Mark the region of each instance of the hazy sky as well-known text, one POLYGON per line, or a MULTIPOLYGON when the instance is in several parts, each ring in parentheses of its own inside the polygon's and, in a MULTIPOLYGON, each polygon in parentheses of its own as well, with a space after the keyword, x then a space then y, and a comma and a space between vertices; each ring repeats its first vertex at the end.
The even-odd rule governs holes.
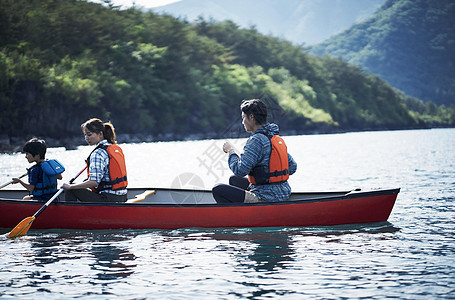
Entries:
MULTIPOLYGON (((182 1, 180 0, 112 0, 112 2, 116 5, 120 5, 125 8, 130 7, 131 7, 134 3, 136 7, 140 7, 149 8, 163 6, 172 3, 182 1)), ((104 3, 104 1, 102 0, 90 0, 93 2, 100 3, 104 3)))

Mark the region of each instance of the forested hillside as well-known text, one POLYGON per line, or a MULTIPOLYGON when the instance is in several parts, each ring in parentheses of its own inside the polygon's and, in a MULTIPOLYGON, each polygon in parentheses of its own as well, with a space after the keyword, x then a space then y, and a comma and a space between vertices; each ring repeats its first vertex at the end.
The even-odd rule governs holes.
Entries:
POLYGON ((372 18, 364 22, 353 26, 344 32, 329 39, 313 48, 313 53, 320 55, 328 55, 341 58, 348 62, 356 64, 372 72, 407 94, 426 101, 431 101, 438 104, 455 105, 455 0, 388 0, 372 18))
POLYGON ((184 138, 194 134, 203 137, 222 137, 234 121, 240 127, 239 106, 241 99, 262 98, 272 107, 272 120, 278 122, 284 131, 289 133, 324 132, 351 130, 412 128, 434 126, 450 126, 455 123, 454 110, 424 104, 397 91, 374 75, 367 75, 359 68, 336 59, 314 57, 289 42, 260 34, 254 29, 239 29, 237 25, 228 21, 219 23, 200 20, 194 25, 169 16, 145 13, 135 9, 121 10, 83 1, 61 0, 24 1, 0 0, 0 118, 2 139, 35 135, 60 139, 72 136, 80 136, 80 124, 92 116, 113 121, 118 132, 161 138, 184 138))

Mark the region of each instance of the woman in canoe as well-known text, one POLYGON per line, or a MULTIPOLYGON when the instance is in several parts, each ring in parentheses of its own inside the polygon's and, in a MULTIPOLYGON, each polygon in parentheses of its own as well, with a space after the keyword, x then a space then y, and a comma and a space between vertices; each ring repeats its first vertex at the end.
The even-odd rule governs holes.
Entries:
POLYGON ((235 153, 232 145, 228 142, 224 143, 223 147, 223 151, 229 154, 228 163, 230 168, 234 174, 229 181, 229 185, 223 184, 218 184, 213 187, 212 192, 217 203, 245 202, 246 203, 286 201, 291 194, 291 188, 287 180, 289 176, 295 173, 297 165, 292 156, 287 153, 287 147, 283 140, 279 135, 279 130, 278 125, 271 123, 267 123, 267 107, 261 100, 257 99, 251 100, 244 100, 240 106, 242 117, 242 123, 246 131, 253 134, 248 140, 240 156, 235 153), (244 177, 248 174, 248 178, 244 177))
POLYGON ((65 200, 70 201, 99 202, 127 202, 127 176, 124 156, 121 148, 117 145, 115 131, 113 126, 110 122, 104 123, 99 119, 93 118, 81 125, 86 141, 89 145, 96 146, 87 159, 88 180, 77 184, 63 184, 62 188, 65 189, 65 200))

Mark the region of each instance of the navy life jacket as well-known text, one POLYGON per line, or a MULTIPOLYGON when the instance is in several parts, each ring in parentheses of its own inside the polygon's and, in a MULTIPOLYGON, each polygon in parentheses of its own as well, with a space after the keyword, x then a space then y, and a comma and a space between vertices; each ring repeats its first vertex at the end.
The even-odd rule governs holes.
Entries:
POLYGON ((38 182, 35 186, 33 191, 31 193, 32 195, 37 197, 48 194, 53 194, 57 192, 57 181, 58 175, 64 172, 65 170, 64 166, 56 159, 47 160, 39 164, 37 164, 28 169, 28 174, 30 177, 30 173, 33 168, 41 168, 42 172, 42 182, 38 182))

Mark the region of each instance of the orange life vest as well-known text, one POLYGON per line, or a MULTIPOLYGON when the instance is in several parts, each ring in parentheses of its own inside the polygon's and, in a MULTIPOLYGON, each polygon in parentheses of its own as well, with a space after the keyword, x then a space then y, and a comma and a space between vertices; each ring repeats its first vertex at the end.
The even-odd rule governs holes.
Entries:
POLYGON ((283 139, 279 135, 275 135, 269 139, 271 143, 271 150, 269 163, 268 167, 266 166, 258 166, 252 169, 248 177, 250 183, 257 185, 273 183, 277 183, 285 181, 289 179, 289 163, 288 158, 287 147, 283 139))
MULTIPOLYGON (((96 147, 92 152, 99 148, 106 150, 108 154, 109 158, 109 169, 110 181, 101 181, 97 187, 91 189, 97 192, 108 189, 115 190, 126 189, 128 184, 126 167, 124 155, 122 149, 116 144, 107 145, 101 144, 96 147)), ((87 172, 89 176, 90 155, 87 160, 87 172)))

